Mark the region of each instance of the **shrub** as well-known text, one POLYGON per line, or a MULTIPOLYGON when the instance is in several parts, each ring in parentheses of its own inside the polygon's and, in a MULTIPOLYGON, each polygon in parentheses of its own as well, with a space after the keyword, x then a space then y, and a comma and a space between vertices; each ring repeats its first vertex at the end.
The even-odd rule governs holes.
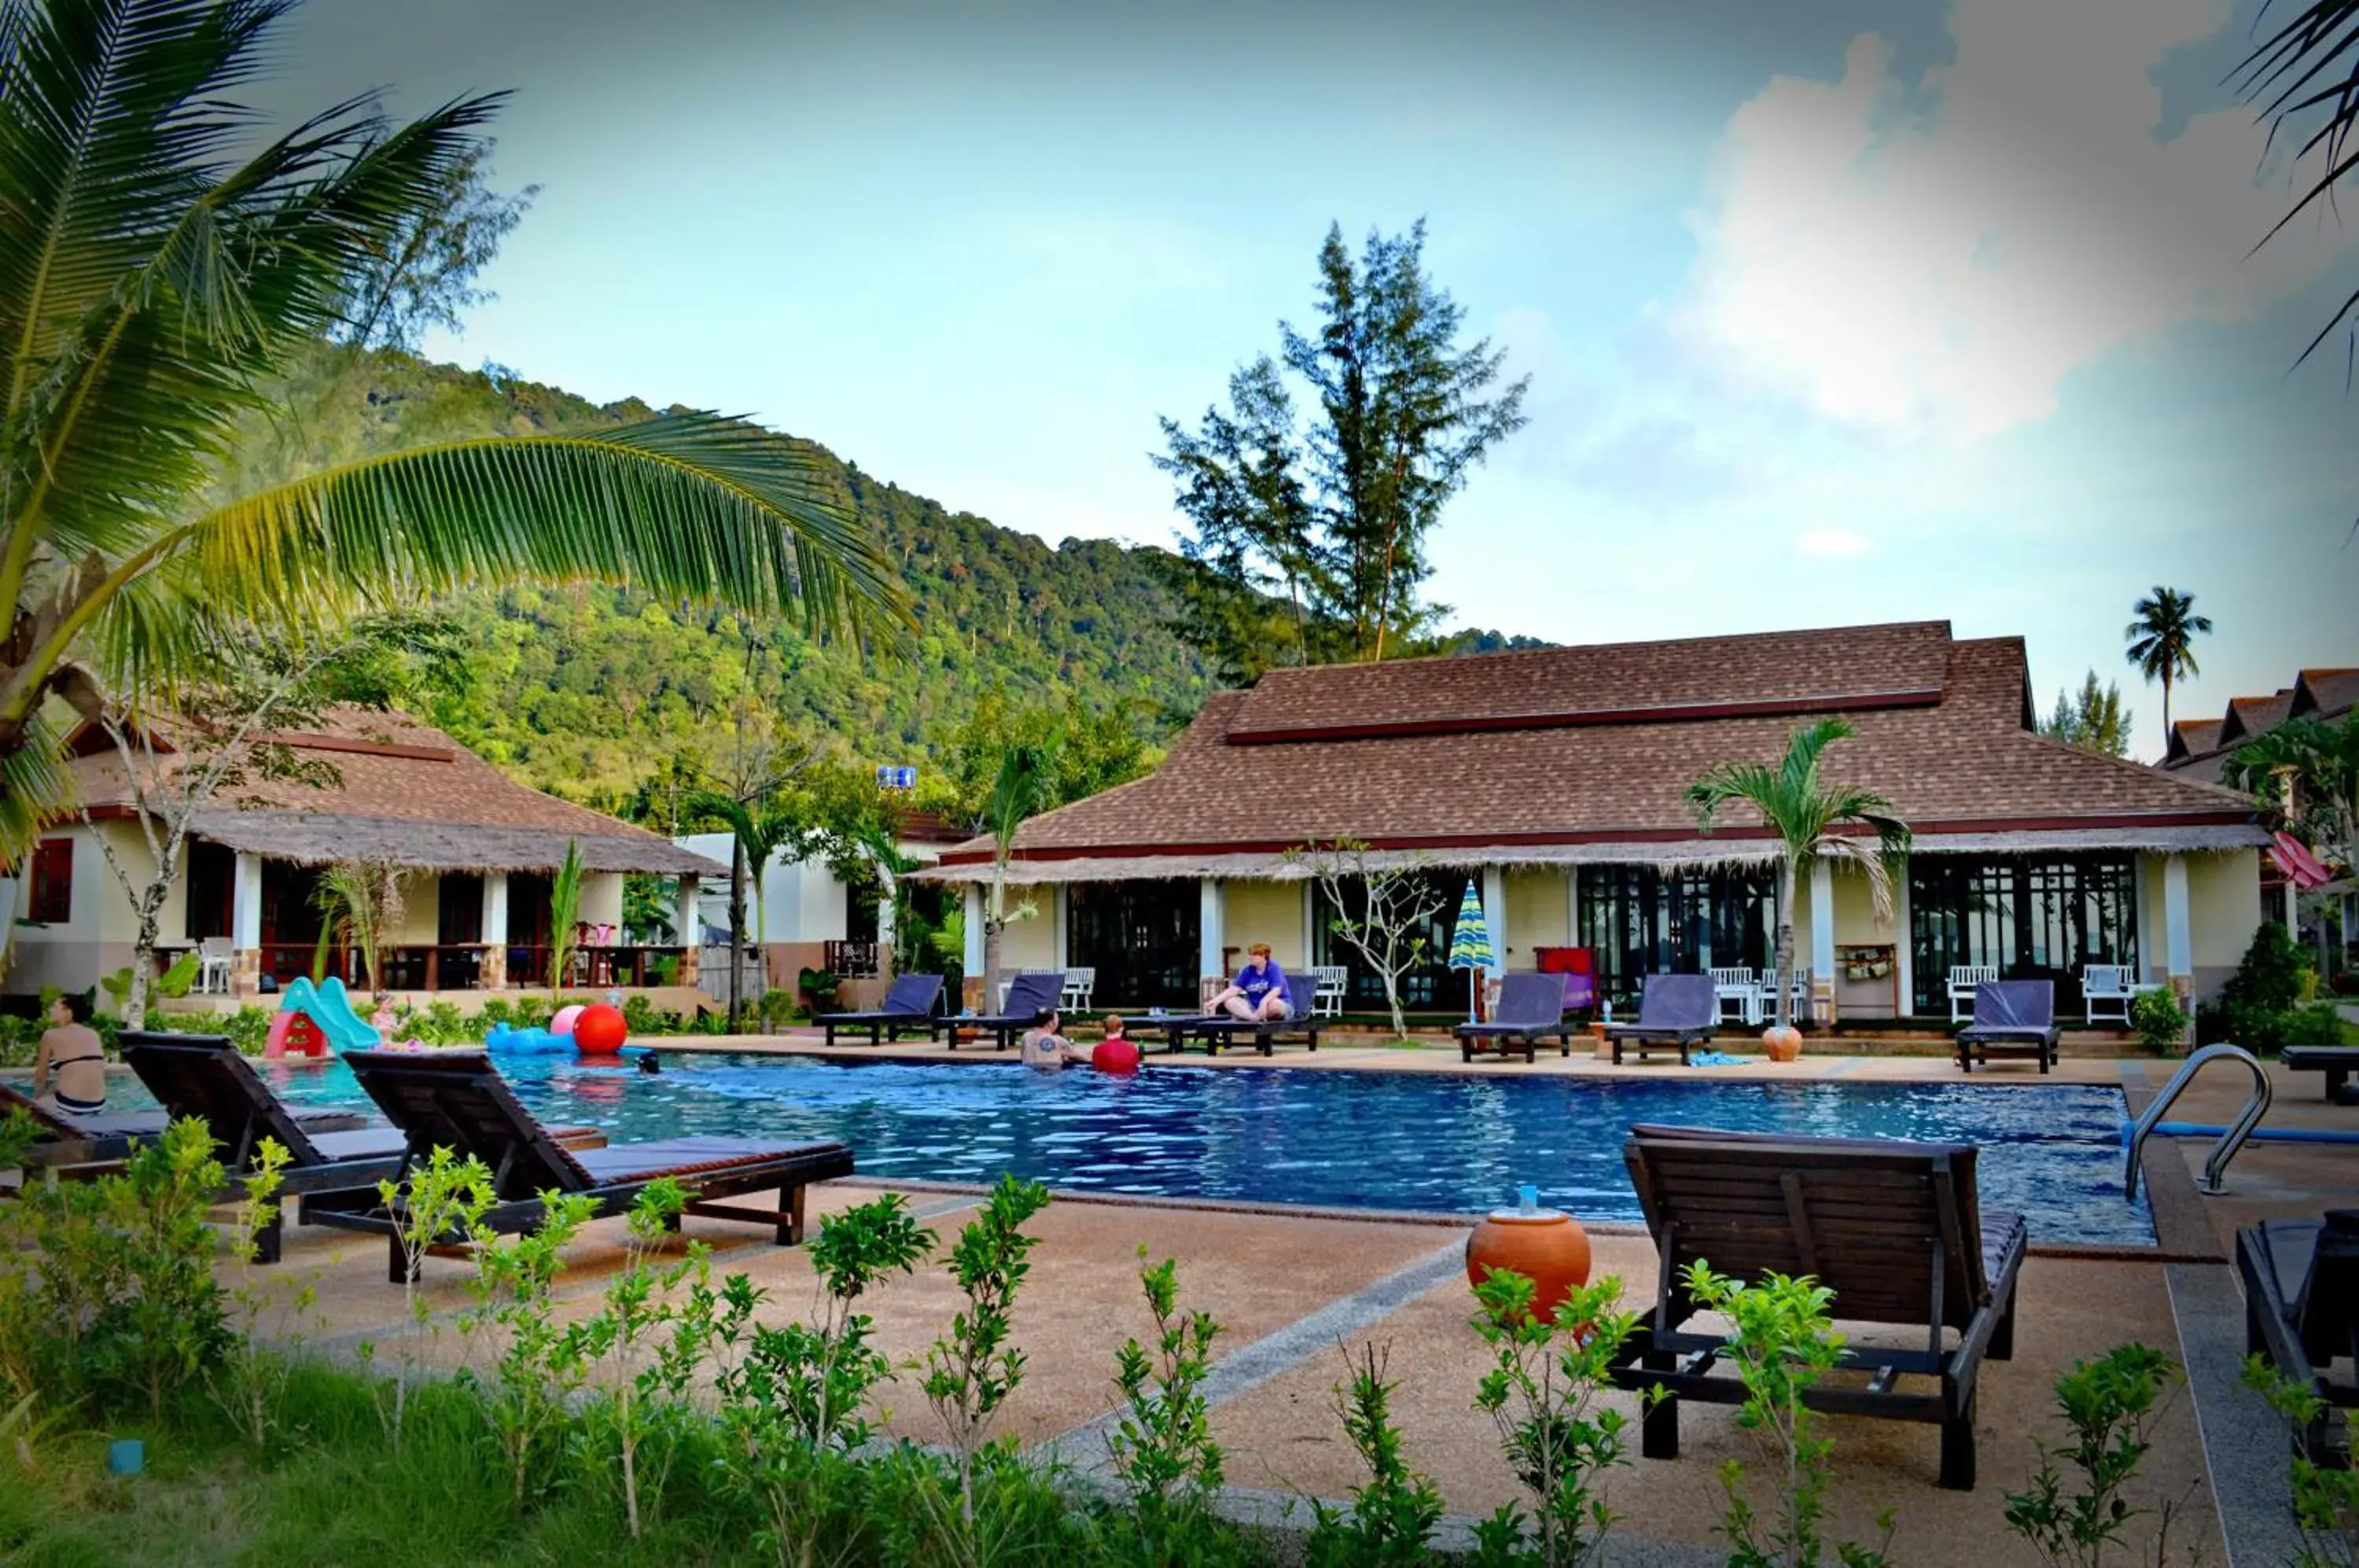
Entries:
MULTIPOLYGON (((2097 1568, 2107 1547, 2119 1545, 2125 1526, 2140 1513, 2124 1497, 2150 1445, 2146 1433, 2165 1391, 2177 1379, 2178 1367, 2168 1356, 2139 1343, 2121 1345, 2095 1362, 2078 1361, 2054 1385, 2055 1407, 2072 1434, 2071 1443, 2060 1448, 2040 1447, 2041 1464, 2027 1493, 2008 1495, 2006 1518, 2009 1528, 2032 1544, 2047 1563, 2076 1568, 2097 1568), (2075 1489, 2066 1492, 2059 1459, 2074 1473, 2075 1489)), ((2163 1534, 2167 1541, 2169 1513, 2164 1510, 2163 1534)), ((2168 1554, 2158 1546, 2153 1560, 2165 1561, 2168 1554)))
POLYGON ((2223 986, 2219 998, 2223 1008, 2242 1007, 2268 1012, 2285 1012, 2302 1005, 2309 965, 2307 956, 2278 921, 2265 920, 2260 925, 2234 975, 2223 986))
POLYGON ((1336 1413, 1370 1477, 1354 1490, 1353 1506, 1348 1513, 1314 1501, 1315 1524, 1306 1547, 1310 1568, 1390 1568, 1427 1562, 1428 1542, 1443 1512, 1442 1497, 1430 1477, 1410 1469, 1403 1455, 1400 1436, 1390 1417, 1389 1400, 1397 1385, 1386 1379, 1386 1354, 1370 1343, 1355 1356, 1345 1351, 1348 1379, 1332 1390, 1336 1413))
POLYGON ((1179 1310, 1176 1259, 1146 1266, 1147 1249, 1139 1247, 1141 1286, 1157 1330, 1152 1352, 1131 1337, 1118 1352, 1116 1387, 1125 1405, 1117 1431, 1107 1439, 1113 1472, 1126 1492, 1132 1508, 1124 1522, 1135 1539, 1136 1560, 1156 1565, 1185 1561, 1181 1545, 1207 1530, 1213 1523, 1212 1500, 1223 1483, 1223 1453, 1211 1436, 1203 1384, 1209 1376, 1212 1346, 1221 1329, 1209 1313, 1179 1310))
POLYGON ((2190 1017, 2174 994, 2166 987, 2139 991, 2132 1000, 2130 1010, 2131 1024, 2145 1049, 2158 1052, 2173 1051, 2183 1044, 2190 1017))
POLYGON ((2226 1003, 2199 1010, 2197 1037, 2204 1043, 2229 1042, 2263 1054, 2275 1053, 2288 1046, 2341 1044, 2341 1021, 2332 1003, 2318 1003, 2303 1007, 2272 1010, 2249 1005, 2226 1003))
POLYGON ((2328 1408, 2314 1386, 2282 1377, 2263 1356, 2249 1356, 2243 1379, 2246 1387, 2260 1394, 2292 1428, 2293 1446, 2290 1478, 2295 1522, 2301 1543, 2291 1568, 2340 1568, 2359 1562, 2359 1470, 2326 1453, 2328 1408))

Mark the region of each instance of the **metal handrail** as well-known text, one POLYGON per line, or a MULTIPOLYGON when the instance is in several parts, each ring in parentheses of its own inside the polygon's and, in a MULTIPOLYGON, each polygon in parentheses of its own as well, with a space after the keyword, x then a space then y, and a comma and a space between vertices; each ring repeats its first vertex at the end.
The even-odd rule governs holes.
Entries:
POLYGON ((2129 1138, 2125 1172, 2125 1200, 2134 1200, 2137 1191, 2144 1142, 2187 1084, 2201 1068, 2215 1059, 2228 1058, 2243 1062, 2253 1074, 2256 1089, 2236 1120, 2225 1131, 2207 1157, 2199 1191, 2209 1196, 2224 1192, 2223 1179, 2226 1168, 2271 1106, 2274 1093, 2266 1068, 2252 1053, 2234 1044, 2219 1043, 2202 1048, 2191 1055, 2135 1124, 2129 1138))

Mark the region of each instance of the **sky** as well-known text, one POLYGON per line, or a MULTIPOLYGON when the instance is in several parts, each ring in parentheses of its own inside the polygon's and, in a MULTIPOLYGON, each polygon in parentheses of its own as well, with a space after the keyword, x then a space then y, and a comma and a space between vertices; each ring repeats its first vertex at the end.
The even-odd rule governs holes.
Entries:
POLYGON ((291 114, 374 86, 397 112, 506 89, 494 183, 540 191, 484 281, 498 296, 425 349, 608 400, 631 396, 758 417, 947 506, 1040 535, 1171 543, 1180 522, 1153 452, 1158 414, 1191 422, 1223 397, 1228 375, 1312 316, 1315 253, 1331 222, 1353 238, 1428 223, 1428 268, 1530 384, 1527 423, 1475 474, 1434 537, 1432 594, 1464 623, 1570 643, 1938 617, 1964 636, 2024 636, 2042 711, 2089 668, 2124 682, 2141 756, 2161 749, 2160 696, 2124 663, 2123 624, 2154 584, 2190 591, 2216 625, 2172 714, 2215 717, 2230 696, 2275 691, 2302 667, 2359 665, 2359 410, 2339 336, 2297 368, 2299 353, 2359 279, 2359 248, 2323 215, 2253 249, 2288 205, 2288 169, 2223 82, 2248 46, 2256 0, 1690 0, 1689 4, 1064 3, 1060 0, 316 0, 298 15, 265 101, 291 114))

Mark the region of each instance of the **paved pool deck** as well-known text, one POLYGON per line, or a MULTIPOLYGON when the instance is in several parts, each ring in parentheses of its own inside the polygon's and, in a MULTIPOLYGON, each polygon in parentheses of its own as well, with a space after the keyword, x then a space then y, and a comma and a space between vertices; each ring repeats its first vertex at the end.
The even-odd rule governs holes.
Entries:
MULTIPOLYGON (((1471 1403, 1488 1356, 1468 1323, 1463 1219, 1277 1211, 1136 1199, 1060 1198, 1034 1224, 1042 1242, 1016 1317, 1027 1374, 1006 1412, 1004 1432, 1087 1471, 1103 1467, 1116 1348, 1150 1326, 1137 1287, 1138 1248, 1178 1259, 1183 1301, 1223 1323, 1211 1391, 1235 1511, 1307 1519, 1303 1497, 1343 1498, 1358 1476, 1331 1401, 1349 1348, 1373 1343, 1386 1355, 1408 1460, 1439 1482, 1457 1530, 1515 1496, 1493 1429, 1471 1403)), ((2269 1565, 2287 1561, 2284 1432, 2234 1382, 2242 1355, 2241 1304, 2226 1254, 2236 1225, 2359 1199, 2359 1149, 2254 1143, 2234 1164, 2225 1197, 2198 1195, 2202 1141, 2157 1139, 2149 1160, 2159 1247, 2147 1254, 2038 1247, 2024 1268, 2017 1356, 1985 1368, 1978 1422, 1982 1485, 1969 1495, 1938 1489, 1933 1428, 1832 1418, 1837 1468, 1832 1533, 1873 1541, 1879 1513, 1896 1513, 1895 1561, 1964 1567, 2038 1562, 2005 1527, 2006 1498, 2037 1466, 2034 1439, 2061 1437, 2049 1408, 2052 1380, 2073 1363, 2134 1338, 2169 1349, 2191 1374, 2161 1417, 2133 1506, 2172 1511, 2170 1562, 2269 1565)), ((1622 1562, 1679 1564, 1724 1562, 1712 1530, 1722 1510, 1720 1464, 1751 1451, 1730 1410, 1690 1405, 1683 1413, 1684 1454, 1677 1462, 1634 1461, 1610 1479, 1622 1562)), ((1942 1057, 1811 1053, 1798 1063, 1681 1069, 1675 1062, 1617 1068, 1581 1056, 1463 1066, 1453 1051, 1346 1046, 1276 1056, 1286 1069, 1956 1082, 1957 1067, 1942 1057)), ((386 1283, 383 1244, 335 1232, 291 1228, 280 1279, 312 1282, 319 1295, 312 1345, 338 1356, 372 1342, 382 1363, 403 1334, 403 1291, 386 1283)), ((806 1255, 741 1225, 691 1218, 685 1233, 712 1246, 716 1269, 749 1274, 782 1315, 808 1310, 816 1289, 806 1255)), ((915 1355, 947 1325, 957 1297, 938 1263, 870 1297, 883 1348, 898 1360, 915 1355)), ((2138 1109, 2179 1065, 2175 1061, 2071 1056, 2048 1078, 2019 1063, 1973 1074, 1994 1094, 2043 1082, 2119 1084, 2138 1109)), ((419 1289, 437 1315, 426 1354, 446 1367, 485 1353, 455 1328, 471 1269, 434 1258, 419 1289)), ((620 1262, 621 1221, 594 1224, 569 1257, 564 1311, 585 1312, 620 1262)), ((2359 1113, 2323 1103, 2317 1079, 2273 1070, 2273 1127, 2359 1128, 2359 1113)), ((678 1042, 681 1049, 755 1050, 859 1059, 941 1060, 951 1052, 914 1043, 892 1050, 773 1037, 678 1042)), ((1655 1249, 1629 1226, 1593 1226, 1597 1273, 1629 1281, 1640 1303, 1655 1275, 1655 1249)), ((2250 1083, 2223 1070, 2191 1087, 2173 1119, 2224 1123, 2242 1104, 2250 1083)), ((899 1182, 916 1212, 949 1243, 973 1208, 973 1191, 899 1182)), ((884 1391, 889 1430, 926 1442, 940 1435, 918 1389, 904 1378, 884 1391)), ((814 1190, 812 1221, 897 1184, 858 1179, 814 1190)), ((1008 1058, 966 1047, 954 1054, 979 1071, 1009 1070, 1008 1058)), ((1271 1064, 1256 1054, 1214 1058, 1212 1068, 1271 1064)), ((2131 1541, 2148 1541, 2158 1514, 2133 1523, 2131 1541)))

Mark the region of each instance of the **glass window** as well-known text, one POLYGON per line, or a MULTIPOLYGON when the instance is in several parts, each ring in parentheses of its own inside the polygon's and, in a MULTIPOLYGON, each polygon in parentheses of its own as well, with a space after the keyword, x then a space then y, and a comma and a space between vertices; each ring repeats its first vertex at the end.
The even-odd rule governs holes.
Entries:
MULTIPOLYGON (((1439 905, 1420 931, 1406 933, 1406 940, 1423 939, 1419 955, 1398 978, 1400 996, 1405 1010, 1462 1009, 1469 980, 1463 973, 1453 975, 1447 964, 1448 953, 1467 879, 1463 872, 1420 868, 1408 874, 1422 880, 1427 901, 1439 905)), ((1364 919, 1366 906, 1364 886, 1357 877, 1341 880, 1345 903, 1340 911, 1322 881, 1312 882, 1313 949, 1316 964, 1340 965, 1347 970, 1347 1007, 1361 1011, 1383 1010, 1386 1006, 1383 979, 1354 943, 1333 930, 1338 916, 1364 919)), ((1495 930, 1492 934, 1495 952, 1504 939, 1495 930)))
POLYGON ((41 840, 31 857, 27 917, 41 924, 66 923, 72 919, 73 840, 68 836, 41 840))
POLYGON ((1199 936, 1202 900, 1198 882, 1179 880, 1141 880, 1073 885, 1068 890, 1067 954, 1070 964, 1096 969, 1093 1004, 1102 1008, 1159 1007, 1192 1009, 1198 1001, 1199 936))
POLYGON ((1636 997, 1643 976, 1654 973, 1699 973, 1708 968, 1742 966, 1767 971, 1774 961, 1776 873, 1772 867, 1669 871, 1639 866, 1583 866, 1578 871, 1579 943, 1595 951, 1601 995, 1621 1003, 1636 997))
POLYGON ((2049 978, 2057 981, 2059 1011, 2071 1012, 2080 1007, 2079 975, 2087 964, 2137 964, 2135 861, 2130 854, 1972 858, 1944 855, 1915 856, 1909 866, 1910 924, 1915 1012, 1926 1016, 1946 1015, 1948 970, 1960 965, 1995 965, 2002 978, 2049 978))

